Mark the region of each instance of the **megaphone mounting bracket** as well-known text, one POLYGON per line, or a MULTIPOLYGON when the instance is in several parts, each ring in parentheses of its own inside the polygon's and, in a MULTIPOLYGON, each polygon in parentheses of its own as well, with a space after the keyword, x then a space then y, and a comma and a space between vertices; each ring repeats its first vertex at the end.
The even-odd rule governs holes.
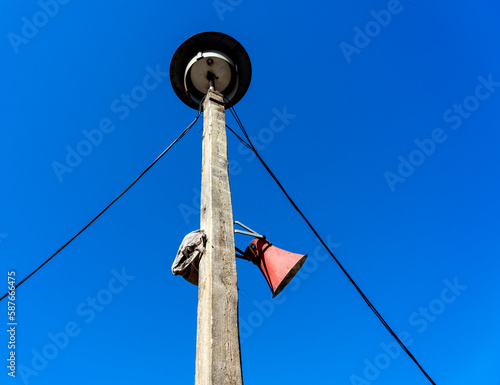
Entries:
MULTIPOLYGON (((250 228, 238 221, 235 221, 234 224, 242 227, 249 231, 238 230, 240 229, 235 229, 234 231, 235 235, 237 233, 250 236, 254 238, 265 239, 266 239, 265 235, 262 235, 256 232, 250 228)), ((247 259, 248 258, 244 257, 245 253, 237 247, 235 247, 236 251, 240 254, 236 254, 236 257, 243 259, 247 259)))
POLYGON ((256 232, 245 225, 238 221, 235 221, 234 224, 242 227, 249 231, 238 230, 240 229, 235 229, 234 231, 235 235, 237 233, 250 236, 255 238, 266 239, 265 235, 262 235, 256 232))

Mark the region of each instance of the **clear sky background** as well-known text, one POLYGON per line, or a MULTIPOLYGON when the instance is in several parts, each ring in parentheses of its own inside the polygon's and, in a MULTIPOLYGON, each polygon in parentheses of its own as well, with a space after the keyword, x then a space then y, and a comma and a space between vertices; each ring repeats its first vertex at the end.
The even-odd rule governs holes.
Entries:
MULTIPOLYGON (((159 2, 161 1, 4 1, 0 6, 0 128, 0 163, 2 182, 0 193, 0 285, 6 292, 8 271, 15 270, 18 282, 69 239, 114 198, 192 121, 196 113, 175 97, 167 73, 174 50, 187 38, 202 31, 220 31, 235 37, 246 49, 254 67, 251 87, 235 109, 266 160, 318 231, 327 239, 344 266, 438 384, 500 385, 499 236, 500 205, 498 198, 500 71, 498 4, 493 1, 329 1, 311 2, 227 0, 159 2), (149 73, 154 72, 156 87, 143 95, 137 90, 149 73), (132 109, 120 100, 135 89, 139 99, 132 109)), ((7 302, 0 304, 1 384, 194 384, 197 289, 169 271, 183 236, 199 227, 202 125, 200 121, 144 178, 74 242, 17 290, 16 379, 8 377, 7 302)), ((244 384, 422 385, 429 382, 409 358, 394 347, 393 340, 284 197, 262 166, 230 134, 228 138, 234 218, 265 234, 277 247, 310 255, 300 274, 274 301, 263 277, 251 263, 237 260, 244 384)), ((251 238, 237 235, 236 245, 244 249, 251 238)), ((227 124, 237 127, 230 115, 227 124)))

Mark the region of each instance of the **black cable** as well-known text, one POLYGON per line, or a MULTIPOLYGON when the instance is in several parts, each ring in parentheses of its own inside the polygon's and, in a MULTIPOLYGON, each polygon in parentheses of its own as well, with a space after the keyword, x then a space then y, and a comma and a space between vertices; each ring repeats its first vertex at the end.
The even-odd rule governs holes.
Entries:
POLYGON ((316 230, 298 207, 274 174, 267 165, 253 145, 236 112, 232 106, 231 111, 244 135, 248 141, 250 148, 254 153, 285 195, 294 208, 300 215, 327 251, 333 258, 342 271, 353 285, 369 307, 389 332, 396 340, 401 347, 414 362, 430 382, 431 384, 436 385, 435 383, 408 349, 405 345, 399 338, 368 298, 346 270, 330 249, 316 230))
MULTIPOLYGON (((187 128, 183 130, 179 136, 145 169, 129 186, 110 203, 97 215, 85 226, 68 241, 63 245, 37 268, 27 276, 18 283, 15 287, 16 289, 23 283, 32 276, 67 246, 90 226, 121 197, 148 171, 175 145, 178 141, 184 137, 197 121, 201 115, 201 112, 203 100, 202 100, 198 109, 198 113, 196 117, 187 128)), ((0 302, 1 301, 10 294, 10 291, 4 295, 0 298, 0 302)))
POLYGON ((244 135, 248 141, 249 145, 256 151, 254 146, 242 123, 234 108, 230 108, 230 111, 232 115, 235 119, 238 125, 242 131, 244 135))
POLYGON ((252 150, 254 149, 242 138, 230 127, 226 124, 226 126, 236 137, 240 142, 248 148, 252 150))

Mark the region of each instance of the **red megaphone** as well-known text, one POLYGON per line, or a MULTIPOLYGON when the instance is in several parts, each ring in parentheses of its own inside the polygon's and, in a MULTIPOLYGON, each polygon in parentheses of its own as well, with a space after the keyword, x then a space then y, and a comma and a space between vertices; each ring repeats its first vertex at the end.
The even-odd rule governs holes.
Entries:
POLYGON ((275 247, 267 239, 263 238, 256 238, 249 244, 244 253, 243 257, 258 266, 268 283, 273 294, 273 298, 280 293, 291 280, 305 262, 307 255, 301 255, 294 253, 275 247))

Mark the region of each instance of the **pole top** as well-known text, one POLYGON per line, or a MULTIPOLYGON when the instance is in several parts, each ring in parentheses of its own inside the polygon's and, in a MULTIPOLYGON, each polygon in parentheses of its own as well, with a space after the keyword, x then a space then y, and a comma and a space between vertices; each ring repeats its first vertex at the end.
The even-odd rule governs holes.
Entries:
POLYGON ((200 101, 207 93, 210 87, 222 93, 228 101, 225 107, 230 108, 242 98, 250 85, 251 75, 251 64, 248 54, 240 43, 230 36, 219 32, 203 32, 189 38, 181 44, 172 57, 170 69, 170 78, 172 86, 176 94, 185 104, 194 109, 198 109, 200 101))

